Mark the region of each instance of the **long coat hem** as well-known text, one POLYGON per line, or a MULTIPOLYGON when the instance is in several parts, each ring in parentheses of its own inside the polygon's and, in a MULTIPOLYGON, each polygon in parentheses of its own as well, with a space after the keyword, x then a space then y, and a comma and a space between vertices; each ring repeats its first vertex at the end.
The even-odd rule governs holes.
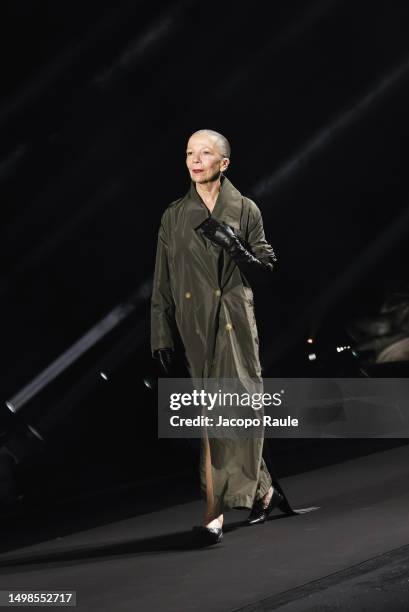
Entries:
POLYGON ((271 485, 265 488, 267 489, 259 491, 258 497, 247 495, 224 496, 223 501, 223 505, 222 512, 236 508, 241 508, 252 509, 255 499, 261 499, 268 491, 271 485))

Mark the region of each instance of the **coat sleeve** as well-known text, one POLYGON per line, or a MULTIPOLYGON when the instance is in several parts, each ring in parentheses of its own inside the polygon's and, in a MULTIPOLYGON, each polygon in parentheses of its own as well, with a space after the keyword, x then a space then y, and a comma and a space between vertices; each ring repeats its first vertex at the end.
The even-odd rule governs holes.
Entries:
POLYGON ((247 242, 250 250, 255 257, 265 263, 269 263, 273 265, 273 269, 277 264, 277 257, 271 245, 266 241, 261 211, 254 202, 250 199, 249 225, 247 242))
POLYGON ((272 272, 277 267, 277 258, 272 246, 266 241, 261 212, 257 206, 252 200, 248 199, 250 208, 249 211, 246 241, 245 247, 259 262, 250 263, 242 263, 238 264, 241 272, 251 286, 260 286, 269 285, 272 272), (260 262, 270 265, 254 265, 260 262))
POLYGON ((155 265, 151 301, 151 347, 152 357, 155 350, 161 348, 174 348, 175 330, 176 325, 175 320, 175 306, 170 285, 168 235, 165 210, 165 212, 162 216, 158 234, 155 265))

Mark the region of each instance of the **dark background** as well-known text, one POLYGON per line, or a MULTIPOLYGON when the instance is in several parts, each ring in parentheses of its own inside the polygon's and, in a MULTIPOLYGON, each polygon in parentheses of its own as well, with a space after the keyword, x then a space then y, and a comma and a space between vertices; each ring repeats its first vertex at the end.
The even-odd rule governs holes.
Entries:
MULTIPOLYGON (((34 474, 52 474, 50 490, 102 486, 184 468, 195 455, 185 442, 156 440, 155 397, 142 380, 151 373, 149 338, 149 301, 159 220, 167 204, 186 193, 190 180, 185 164, 185 146, 190 133, 206 127, 223 133, 231 141, 232 155, 227 176, 242 193, 255 200, 262 212, 266 236, 276 251, 281 265, 270 286, 255 301, 265 375, 297 376, 308 368, 306 338, 311 334, 329 347, 345 342, 344 326, 354 315, 375 313, 388 289, 407 280, 409 211, 408 207, 409 9, 407 2, 374 2, 329 0, 258 3, 225 2, 91 1, 12 1, 2 3, 0 26, 2 65, 0 120, 0 186, 2 214, 0 271, 2 368, 0 373, 3 405, 117 305, 133 298, 133 314, 22 409, 26 422, 45 423, 46 450, 34 474), (107 382, 98 376, 100 369, 113 370, 107 382)), ((35 459, 19 463, 27 484, 35 459)))

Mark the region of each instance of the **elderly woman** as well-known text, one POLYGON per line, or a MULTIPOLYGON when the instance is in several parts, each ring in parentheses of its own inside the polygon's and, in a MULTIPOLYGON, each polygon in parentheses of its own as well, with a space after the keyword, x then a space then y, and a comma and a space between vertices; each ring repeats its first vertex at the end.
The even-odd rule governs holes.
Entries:
MULTIPOLYGON (((190 376, 195 379, 219 378, 238 379, 245 377, 261 381, 258 334, 254 313, 253 295, 250 283, 258 277, 268 278, 275 266, 276 258, 272 248, 265 238, 260 210, 254 202, 240 193, 224 175, 230 163, 230 144, 224 136, 212 130, 204 129, 193 133, 187 142, 186 161, 191 181, 187 194, 171 203, 163 213, 159 230, 151 307, 151 342, 152 356, 158 359, 164 371, 168 373, 174 357, 176 332, 182 341, 190 376)), ((232 440, 211 438, 205 435, 201 438, 200 461, 200 481, 206 504, 206 509, 200 530, 209 543, 217 543, 222 539, 223 512, 233 508, 247 508, 251 511, 246 523, 252 525, 264 522, 273 508, 282 504, 284 498, 272 485, 272 480, 262 456, 263 438, 257 437, 232 440)))

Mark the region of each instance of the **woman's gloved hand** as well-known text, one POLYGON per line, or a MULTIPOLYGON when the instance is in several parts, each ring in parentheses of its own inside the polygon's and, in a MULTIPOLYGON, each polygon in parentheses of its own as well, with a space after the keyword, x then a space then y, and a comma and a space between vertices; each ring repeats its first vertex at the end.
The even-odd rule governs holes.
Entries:
POLYGON ((205 236, 215 244, 224 248, 235 261, 239 264, 246 264, 246 268, 250 266, 262 270, 269 271, 273 271, 273 265, 262 261, 253 256, 244 246, 234 232, 232 228, 223 222, 221 223, 210 217, 200 225, 205 236))
POLYGON ((155 350, 153 354, 153 358, 158 360, 161 368, 167 376, 170 374, 174 365, 175 354, 173 349, 169 347, 165 347, 167 348, 162 348, 155 350))

